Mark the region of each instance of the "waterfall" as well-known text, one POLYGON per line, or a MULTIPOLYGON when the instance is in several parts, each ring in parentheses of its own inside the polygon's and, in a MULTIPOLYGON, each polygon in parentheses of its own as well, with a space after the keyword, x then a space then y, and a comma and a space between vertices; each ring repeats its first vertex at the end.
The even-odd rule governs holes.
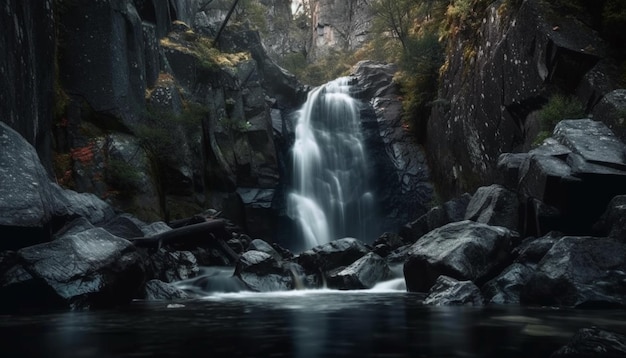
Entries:
POLYGON ((308 248, 342 237, 353 237, 363 240, 371 236, 375 221, 373 215, 373 196, 368 190, 368 171, 361 130, 359 104, 350 94, 350 77, 344 77, 330 82, 311 91, 306 102, 298 112, 293 151, 293 163, 294 191, 288 196, 288 215, 298 223, 304 245, 308 248))

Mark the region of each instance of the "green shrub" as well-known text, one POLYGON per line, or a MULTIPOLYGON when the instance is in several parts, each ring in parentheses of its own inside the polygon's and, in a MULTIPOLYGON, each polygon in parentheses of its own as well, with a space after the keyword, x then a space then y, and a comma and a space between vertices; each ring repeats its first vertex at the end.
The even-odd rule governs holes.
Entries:
POLYGON ((106 172, 106 176, 107 182, 113 187, 124 192, 134 191, 139 186, 141 178, 141 174, 138 169, 125 161, 117 159, 109 159, 107 163, 106 172))
POLYGON ((542 131, 552 132, 557 123, 564 119, 575 119, 583 117, 585 115, 582 103, 573 97, 568 97, 558 94, 551 97, 548 102, 539 112, 539 116, 541 128, 542 131))

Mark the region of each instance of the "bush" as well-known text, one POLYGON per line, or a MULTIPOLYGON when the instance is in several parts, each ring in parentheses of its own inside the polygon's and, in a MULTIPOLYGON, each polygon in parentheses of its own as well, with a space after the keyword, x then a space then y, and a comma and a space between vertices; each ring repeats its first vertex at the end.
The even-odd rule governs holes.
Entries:
POLYGON ((577 99, 558 94, 551 97, 548 102, 539 112, 539 116, 541 128, 542 131, 552 132, 557 123, 564 119, 574 119, 581 118, 585 115, 583 106, 577 99))
POLYGON ((113 187, 124 192, 129 192, 137 189, 141 179, 141 174, 138 169, 123 160, 113 159, 109 159, 106 169, 106 178, 108 183, 113 187))

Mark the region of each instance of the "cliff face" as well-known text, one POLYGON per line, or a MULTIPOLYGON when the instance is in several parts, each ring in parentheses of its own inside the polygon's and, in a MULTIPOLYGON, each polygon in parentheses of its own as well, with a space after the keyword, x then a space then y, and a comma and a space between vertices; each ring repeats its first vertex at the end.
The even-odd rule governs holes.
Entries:
POLYGON ((311 59, 322 57, 334 50, 353 50, 359 48, 365 41, 371 25, 372 14, 371 14, 368 1, 364 0, 315 0, 311 1, 312 23, 312 30, 311 59))
POLYGON ((558 92, 576 96, 592 112, 597 103, 615 87, 607 73, 609 66, 604 60, 604 44, 594 31, 574 18, 555 15, 539 0, 527 0, 517 9, 506 8, 504 2, 496 2, 490 6, 477 31, 469 34, 462 29, 448 40, 448 56, 440 81, 439 96, 428 123, 426 147, 433 165, 433 176, 445 197, 473 191, 479 186, 493 182, 496 162, 500 153, 527 150, 537 134, 539 126, 536 113, 547 101, 552 93, 558 92))
POLYGON ((3 55, 0 59, 0 82, 4 85, 0 89, 0 119, 17 131, 35 147, 42 161, 51 175, 51 143, 50 128, 52 123, 54 80, 54 59, 56 39, 54 21, 53 0, 45 0, 33 2, 27 2, 16 0, 7 0, 0 8, 0 21, 3 25, 3 29, 0 33, 0 49, 3 55))
POLYGON ((44 164, 54 168, 58 183, 81 192, 94 193, 124 211, 130 212, 145 220, 172 219, 191 215, 213 207, 245 227, 261 230, 254 222, 255 208, 269 209, 280 178, 270 113, 276 112, 277 122, 281 121, 281 111, 299 105, 299 85, 294 77, 283 72, 266 54, 257 33, 241 29, 224 31, 222 44, 214 45, 210 35, 223 20, 223 12, 207 7, 212 1, 182 0, 112 0, 92 2, 50 1, 36 2, 10 2, 0 10, 6 29, 0 36, 0 48, 10 55, 0 60, 0 78, 11 85, 0 91, 2 119, 36 146, 44 164), (54 100, 59 108, 54 121, 52 107, 54 100), (58 91, 54 93, 55 77, 58 91))

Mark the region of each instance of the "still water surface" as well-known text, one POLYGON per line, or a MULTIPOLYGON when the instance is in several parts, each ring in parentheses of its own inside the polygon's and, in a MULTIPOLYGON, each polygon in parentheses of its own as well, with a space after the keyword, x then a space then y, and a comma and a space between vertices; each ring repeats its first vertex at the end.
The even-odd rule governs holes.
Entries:
POLYGON ((0 357, 11 357, 296 357, 300 358, 327 357, 547 357, 567 341, 577 329, 594 325, 626 334, 626 311, 589 311, 500 307, 475 308, 461 307, 426 307, 420 304, 418 295, 397 291, 343 291, 317 290, 276 293, 241 293, 217 294, 198 300, 179 302, 180 307, 168 302, 136 302, 124 309, 101 311, 71 312, 37 315, 0 315, 0 357))

